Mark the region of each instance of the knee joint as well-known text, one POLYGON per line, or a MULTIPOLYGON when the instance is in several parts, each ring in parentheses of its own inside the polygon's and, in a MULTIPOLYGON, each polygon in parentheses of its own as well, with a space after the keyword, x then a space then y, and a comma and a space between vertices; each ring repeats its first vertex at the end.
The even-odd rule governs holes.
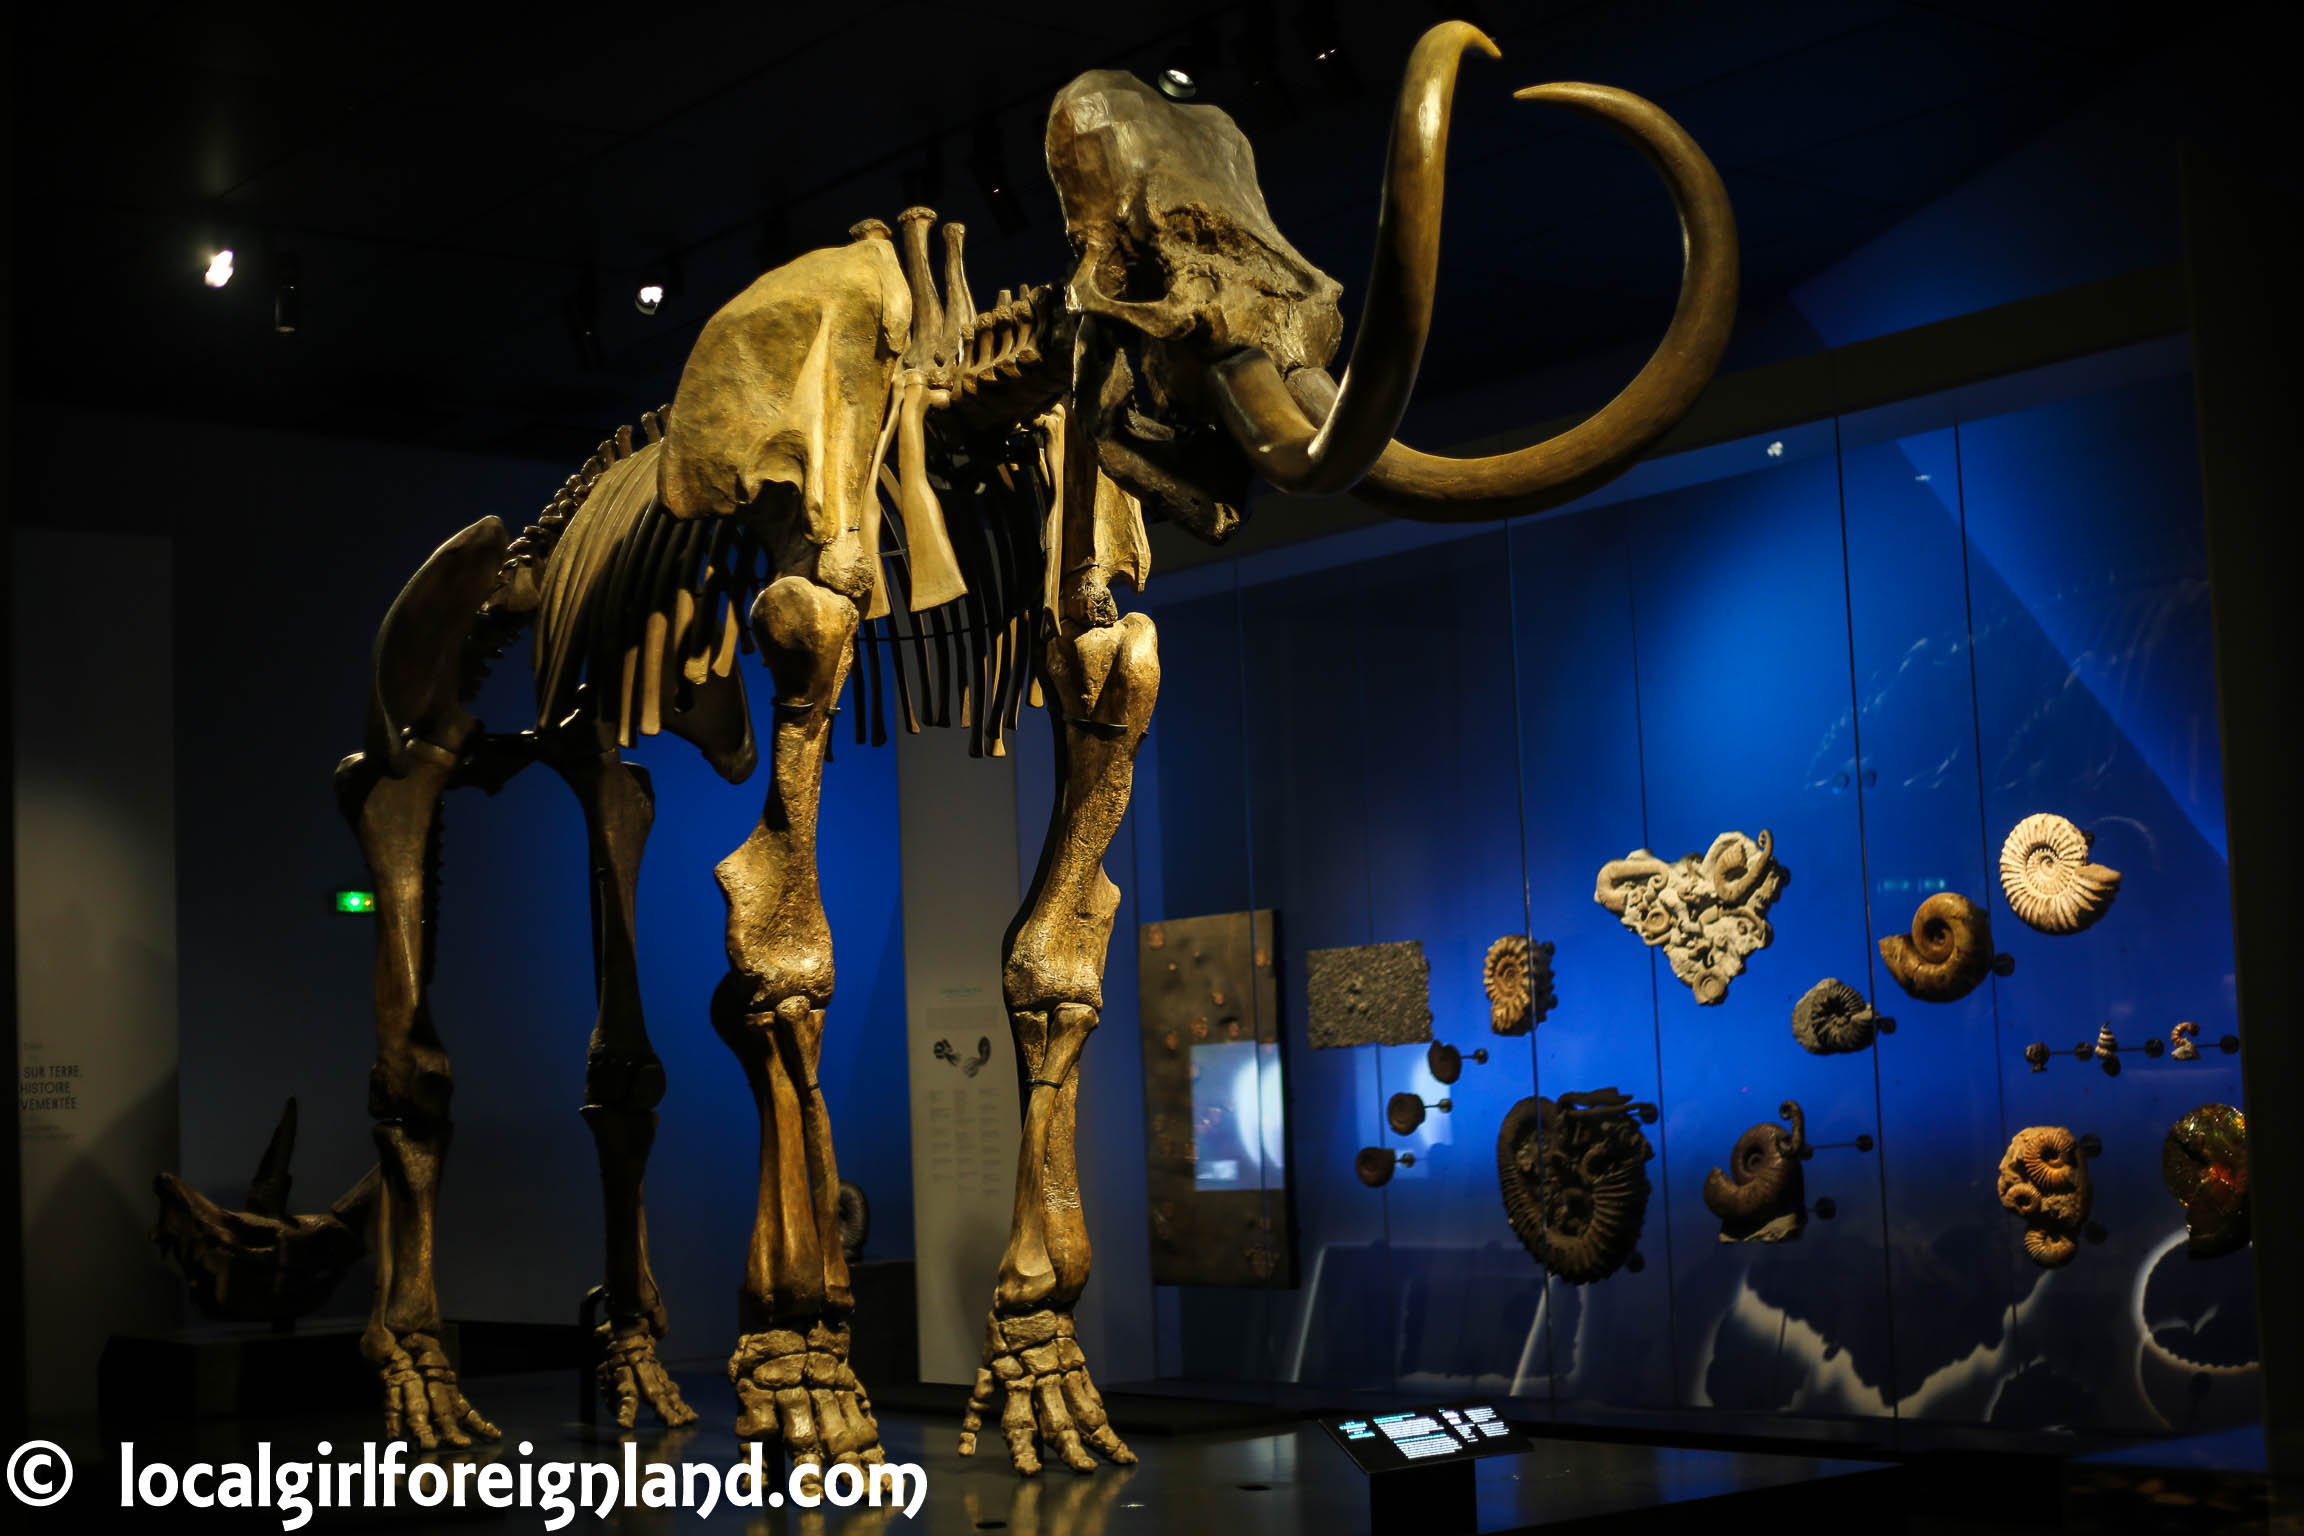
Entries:
POLYGON ((784 575, 762 590, 755 600, 749 618, 776 687, 778 702, 809 706, 830 701, 819 696, 836 677, 857 620, 857 607, 846 596, 800 577, 784 575))
POLYGON ((652 1111, 663 1099, 667 1085, 664 1069, 659 1058, 602 1052, 588 1055, 585 1079, 586 1108, 628 1111, 652 1111))
POLYGON ((440 1069, 414 1068, 396 1071, 380 1066, 371 1069, 368 1108, 372 1121, 398 1123, 414 1135, 424 1135, 448 1122, 453 1083, 444 1067, 440 1069))

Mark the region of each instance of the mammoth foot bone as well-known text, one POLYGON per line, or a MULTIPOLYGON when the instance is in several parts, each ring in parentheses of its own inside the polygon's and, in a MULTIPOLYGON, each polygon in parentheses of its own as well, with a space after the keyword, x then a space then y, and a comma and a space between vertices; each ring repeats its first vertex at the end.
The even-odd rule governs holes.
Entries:
POLYGON ((411 1331, 397 1336, 385 1334, 386 1343, 379 1347, 364 1340, 363 1351, 379 1369, 384 1389, 385 1438, 412 1440, 423 1450, 470 1446, 475 1439, 501 1440, 501 1431, 477 1412, 463 1395, 456 1376, 437 1340, 427 1332, 411 1331))
POLYGON ((602 1322, 597 1330, 601 1343, 601 1359, 595 1371, 600 1392, 619 1429, 633 1429, 641 1405, 645 1403, 668 1428, 695 1422, 700 1415, 685 1403, 677 1387, 657 1357, 656 1336, 644 1319, 625 1323, 602 1322))
POLYGON ((883 1461, 876 1422, 865 1390, 848 1364, 849 1327, 819 1322, 807 1328, 770 1329, 742 1336, 727 1368, 741 1408, 734 1430, 739 1441, 780 1440, 796 1464, 873 1464, 883 1461))
POLYGON ((962 1456, 973 1455, 982 1419, 993 1411, 996 1393, 1005 1393, 998 1417, 1016 1472, 1029 1476, 1042 1470, 1038 1447, 1044 1441, 1070 1470, 1086 1473, 1097 1467, 1086 1446, 1118 1465, 1134 1465, 1138 1459, 1113 1430, 1076 1338, 1072 1315, 1045 1308, 1016 1316, 988 1316, 984 1365, 978 1369, 971 1399, 963 1417, 958 1449, 962 1456))

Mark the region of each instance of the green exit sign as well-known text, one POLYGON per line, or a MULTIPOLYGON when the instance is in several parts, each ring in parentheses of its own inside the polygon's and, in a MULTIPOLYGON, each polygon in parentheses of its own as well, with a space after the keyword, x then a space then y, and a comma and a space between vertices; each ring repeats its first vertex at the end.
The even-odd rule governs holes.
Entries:
POLYGON ((337 890, 333 896, 334 910, 341 913, 371 913, 375 910, 376 900, 375 894, 369 890, 337 890))

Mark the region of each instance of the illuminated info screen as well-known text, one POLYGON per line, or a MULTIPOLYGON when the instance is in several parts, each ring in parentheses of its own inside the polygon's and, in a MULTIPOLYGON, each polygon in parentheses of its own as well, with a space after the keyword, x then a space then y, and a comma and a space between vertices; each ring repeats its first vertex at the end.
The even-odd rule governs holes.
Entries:
POLYGON ((1365 1472, 1376 1473, 1526 1449, 1525 1441, 1512 1431, 1498 1410, 1490 1403, 1466 1402, 1370 1415, 1323 1419, 1321 1423, 1365 1472))

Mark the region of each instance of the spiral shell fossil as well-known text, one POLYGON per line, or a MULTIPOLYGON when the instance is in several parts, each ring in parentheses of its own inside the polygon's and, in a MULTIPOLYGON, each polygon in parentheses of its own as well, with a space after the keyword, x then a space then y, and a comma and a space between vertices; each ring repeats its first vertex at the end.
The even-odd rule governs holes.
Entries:
POLYGON ((1720 1236, 1723 1242, 1780 1242, 1799 1238, 1807 1217, 1801 1161, 1806 1148, 1804 1114, 1798 1102, 1787 1100, 1780 1107, 1779 1116, 1790 1122, 1790 1130, 1767 1121, 1753 1126, 1740 1137, 1731 1154, 1729 1172, 1714 1167, 1705 1181, 1702 1195, 1708 1208, 1723 1221, 1720 1236))
POLYGON ((2047 934, 2064 935, 2080 932, 2103 916, 2119 892, 2120 872, 2089 861, 2090 837, 2062 815, 2035 813, 2020 821, 2004 841, 2000 863, 2002 885, 2011 910, 2030 927, 2047 934))
POLYGON ((1605 1278, 1634 1257, 1651 1188, 1643 1166, 1654 1155, 1635 1115, 1654 1116, 1653 1105, 1637 1105, 1611 1087, 1588 1093, 1566 1093, 1557 1100, 1531 1097, 1519 1101, 1505 1116, 1497 1142, 1499 1180, 1508 1219, 1529 1253, 1561 1280, 1580 1285, 1605 1278))
POLYGON ((1521 1035, 1540 1023, 1557 1001, 1553 990, 1552 959, 1556 946, 1550 941, 1532 943, 1525 934, 1509 934, 1497 939, 1489 948, 1484 965, 1484 985, 1491 1008, 1492 1032, 1501 1035, 1521 1035))
POLYGON ((1795 1005, 1791 1018, 1792 1031, 1805 1050, 1817 1054, 1857 1052, 1871 1046, 1883 1021, 1859 991, 1835 978, 1826 977, 1809 990, 1795 1005))
POLYGON ((2083 1148, 2074 1133, 2064 1127, 2027 1127, 2013 1137, 1999 1167, 1998 1191, 2001 1204, 2026 1222, 2024 1245, 2027 1256, 2043 1268, 2062 1267, 2077 1253, 2077 1239, 2089 1215, 2093 1197, 2083 1148))
POLYGON ((1929 896, 1916 910, 1909 935, 1891 935, 1880 940, 1878 947, 1889 972, 1909 995, 1921 1001, 1950 1002, 1965 997, 1998 967, 1986 912, 1966 896, 1948 891, 1929 896))

